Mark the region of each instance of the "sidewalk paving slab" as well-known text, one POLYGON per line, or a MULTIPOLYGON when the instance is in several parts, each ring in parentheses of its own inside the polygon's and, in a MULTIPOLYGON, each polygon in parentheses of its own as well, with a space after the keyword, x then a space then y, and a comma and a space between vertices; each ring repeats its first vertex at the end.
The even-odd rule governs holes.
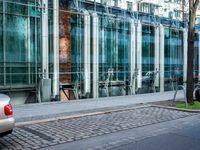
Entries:
MULTIPOLYGON (((174 95, 174 91, 169 91, 171 92, 164 92, 145 94, 136 95, 130 96, 108 97, 104 98, 92 99, 88 99, 76 100, 65 102, 54 102, 31 104, 27 104, 19 106, 13 106, 14 112, 14 117, 17 123, 41 120, 58 117, 61 116, 67 116, 78 115, 97 112, 102 112, 112 110, 120 109, 124 107, 132 107, 151 102, 160 101, 170 100, 172 99, 174 95)), ((183 94, 180 90, 177 95, 177 99, 181 99, 183 98, 183 94)))

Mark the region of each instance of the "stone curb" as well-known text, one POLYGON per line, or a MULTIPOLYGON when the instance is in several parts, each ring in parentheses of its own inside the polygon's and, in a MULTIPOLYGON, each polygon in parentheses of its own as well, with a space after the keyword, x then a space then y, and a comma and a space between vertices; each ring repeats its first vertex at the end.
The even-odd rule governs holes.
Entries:
POLYGON ((187 112, 194 113, 200 113, 200 110, 195 110, 182 108, 178 108, 169 106, 158 105, 154 104, 150 104, 151 107, 156 107, 168 109, 174 110, 187 112))

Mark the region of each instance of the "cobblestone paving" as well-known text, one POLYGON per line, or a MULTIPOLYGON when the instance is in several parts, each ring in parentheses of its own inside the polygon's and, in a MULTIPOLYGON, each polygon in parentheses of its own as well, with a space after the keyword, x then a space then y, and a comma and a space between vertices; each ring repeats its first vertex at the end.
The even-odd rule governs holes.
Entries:
POLYGON ((190 116, 196 113, 192 113, 180 111, 161 108, 155 107, 145 107, 143 108, 139 108, 125 111, 113 112, 105 114, 75 118, 63 120, 48 122, 37 124, 30 125, 22 127, 18 127, 14 129, 13 133, 7 136, 0 139, 0 149, 4 150, 5 149, 12 149, 16 150, 21 149, 38 149, 58 144, 79 140, 86 138, 117 132, 124 130, 162 122, 173 120, 190 116))

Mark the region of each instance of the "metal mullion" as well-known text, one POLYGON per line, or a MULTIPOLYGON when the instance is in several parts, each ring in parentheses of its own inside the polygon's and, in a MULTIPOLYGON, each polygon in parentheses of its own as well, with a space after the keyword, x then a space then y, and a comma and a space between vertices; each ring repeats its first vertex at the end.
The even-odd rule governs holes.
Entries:
POLYGON ((3 83, 5 87, 6 83, 6 53, 5 55, 6 49, 6 33, 5 28, 6 30, 5 21, 6 23, 5 9, 5 1, 3 1, 3 68, 4 72, 3 70, 4 78, 3 76, 4 81, 5 82, 3 83))
POLYGON ((115 42, 113 41, 115 45, 116 54, 115 58, 116 56, 116 65, 115 63, 116 67, 116 80, 118 80, 119 67, 118 69, 119 66, 118 65, 119 62, 117 61, 119 61, 118 56, 118 47, 119 41, 118 36, 119 32, 118 27, 119 20, 117 19, 116 18, 116 23, 115 28, 116 26, 115 33, 115 39, 112 39, 116 41, 115 42))
MULTIPOLYGON (((104 75, 104 69, 105 65, 104 67, 105 59, 105 42, 104 44, 105 40, 104 42, 105 38, 105 34, 104 31, 105 33, 104 28, 104 19, 100 20, 102 21, 102 38, 101 36, 102 40, 102 75, 104 75)), ((103 78, 103 80, 104 80, 104 79, 103 78)))
POLYGON ((30 58, 31 57, 30 54, 31 56, 30 52, 31 54, 30 50, 31 52, 30 45, 30 35, 31 37, 30 33, 31 35, 30 30, 30 15, 28 10, 28 18, 27 27, 28 25, 27 29, 28 31, 27 32, 28 42, 27 40, 28 48, 28 60, 27 58, 28 64, 28 84, 30 84, 31 83, 30 78, 31 78, 30 73, 31 72, 30 68, 31 66, 30 65, 30 61, 31 63, 30 58))

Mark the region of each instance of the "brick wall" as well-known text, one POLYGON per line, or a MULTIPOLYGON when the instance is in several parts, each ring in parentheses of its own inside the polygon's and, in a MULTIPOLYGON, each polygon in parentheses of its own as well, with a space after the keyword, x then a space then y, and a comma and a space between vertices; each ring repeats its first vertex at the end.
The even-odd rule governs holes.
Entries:
MULTIPOLYGON (((66 1, 60 5, 59 20, 59 39, 60 45, 59 52, 60 74, 60 82, 63 83, 70 83, 71 81, 71 55, 70 38, 70 19, 69 4, 68 0, 66 1)), ((63 92, 62 90, 60 93, 60 95, 61 101, 68 100, 68 99, 63 92)), ((65 93, 70 96, 70 92, 66 90, 65 93)))
POLYGON ((59 49, 60 57, 59 55, 60 61, 60 82, 65 83, 70 83, 71 81, 71 75, 69 74, 71 71, 71 58, 70 39, 70 20, 69 5, 67 1, 65 4, 65 5, 60 6, 59 18, 61 19, 59 21, 60 27, 59 31, 60 33, 59 37, 60 41, 60 51, 59 49))

